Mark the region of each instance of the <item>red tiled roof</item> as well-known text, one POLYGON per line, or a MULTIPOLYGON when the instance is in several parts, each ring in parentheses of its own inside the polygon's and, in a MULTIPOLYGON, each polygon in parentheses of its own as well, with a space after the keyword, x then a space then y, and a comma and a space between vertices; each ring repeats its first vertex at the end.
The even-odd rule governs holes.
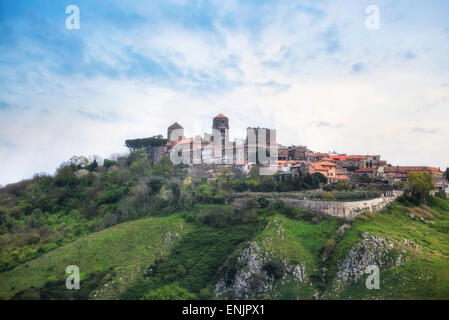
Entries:
POLYGON ((366 158, 365 156, 353 155, 349 155, 351 156, 347 156, 347 159, 361 160, 365 160, 366 158))
POLYGON ((332 167, 336 167, 338 166, 334 163, 329 161, 322 161, 318 162, 319 165, 325 167, 325 166, 332 167))
POLYGON ((439 168, 423 166, 394 166, 390 167, 386 167, 385 170, 386 173, 393 173, 400 172, 398 173, 416 172, 420 172, 425 171, 439 173, 443 173, 439 168))
POLYGON ((317 163, 311 163, 311 165, 315 171, 326 171, 327 173, 327 169, 326 169, 319 164, 317 163))
POLYGON ((220 114, 215 117, 216 118, 228 118, 222 114, 220 114))
POLYGON ((297 162, 293 160, 277 160, 277 164, 296 164, 297 162))
POLYGON ((189 144, 193 142, 194 140, 193 138, 189 138, 187 139, 176 141, 175 140, 175 144, 184 144, 189 143, 189 144))
POLYGON ((347 156, 341 155, 330 155, 329 158, 334 160, 345 161, 347 158, 347 156))

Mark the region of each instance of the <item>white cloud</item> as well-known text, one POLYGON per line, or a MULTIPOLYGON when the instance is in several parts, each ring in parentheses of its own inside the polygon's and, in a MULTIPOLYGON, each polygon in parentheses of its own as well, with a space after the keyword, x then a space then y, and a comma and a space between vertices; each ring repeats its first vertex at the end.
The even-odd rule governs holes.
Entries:
MULTIPOLYGON (((398 26, 392 7, 381 6, 382 29, 377 33, 364 29, 364 7, 343 5, 341 1, 330 5, 319 5, 322 15, 311 14, 304 10, 295 11, 290 4, 273 6, 271 15, 261 17, 260 29, 244 23, 249 9, 236 13, 239 3, 229 1, 216 3, 219 7, 214 23, 214 30, 186 28, 176 20, 155 24, 151 20, 137 28, 122 30, 110 23, 102 29, 93 29, 85 39, 87 61, 100 61, 118 71, 118 76, 71 74, 55 74, 42 65, 33 69, 21 70, 27 80, 14 82, 2 93, 4 102, 19 108, 0 111, 0 155, 5 167, 0 173, 0 184, 15 181, 41 171, 53 172, 58 164, 75 154, 108 156, 113 153, 125 151, 124 139, 166 134, 166 126, 177 120, 189 131, 199 119, 204 132, 209 131, 213 116, 222 112, 230 118, 232 137, 244 137, 247 125, 278 128, 280 142, 286 144, 304 144, 313 150, 352 153, 376 153, 396 164, 424 164, 444 167, 448 165, 449 149, 443 147, 449 140, 447 121, 449 114, 447 80, 447 56, 449 48, 442 32, 429 37, 428 30, 413 27, 413 35, 398 26), (127 77, 125 72, 130 63, 129 51, 161 63, 171 65, 181 73, 165 83, 149 76, 127 77), (330 54, 326 52, 326 38, 322 35, 330 31, 341 50, 330 54), (230 12, 238 17, 231 27, 226 20, 230 12), (356 73, 351 72, 351 67, 363 61, 363 67, 356 73), (414 52, 415 59, 403 59, 406 52, 414 52)), ((134 6, 122 4, 126 10, 133 13, 134 6)))

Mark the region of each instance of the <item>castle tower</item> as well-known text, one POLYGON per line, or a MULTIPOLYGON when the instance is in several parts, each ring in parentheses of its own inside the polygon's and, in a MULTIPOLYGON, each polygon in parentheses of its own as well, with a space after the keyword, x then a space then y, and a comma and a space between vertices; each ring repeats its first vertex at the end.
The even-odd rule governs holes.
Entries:
POLYGON ((225 116, 223 114, 219 114, 213 119, 212 134, 212 141, 219 138, 220 139, 220 143, 222 150, 222 157, 224 157, 225 153, 225 147, 229 140, 229 119, 225 116))
POLYGON ((225 116, 222 114, 218 114, 213 120, 213 124, 212 129, 218 130, 218 133, 219 131, 222 138, 223 139, 225 139, 227 137, 229 128, 229 119, 225 116))
POLYGON ((167 132, 167 137, 168 141, 174 141, 183 140, 184 138, 184 128, 178 123, 176 122, 169 126, 167 132))

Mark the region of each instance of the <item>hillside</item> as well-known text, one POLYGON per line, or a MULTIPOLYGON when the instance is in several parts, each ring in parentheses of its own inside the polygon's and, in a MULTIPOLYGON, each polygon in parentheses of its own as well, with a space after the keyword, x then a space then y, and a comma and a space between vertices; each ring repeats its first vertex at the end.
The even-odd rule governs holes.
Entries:
MULTIPOLYGON (((58 298, 52 295, 51 288, 54 283, 62 284, 63 289, 66 277, 65 268, 69 265, 76 265, 80 268, 81 280, 88 279, 89 288, 96 288, 112 279, 120 281, 114 281, 114 288, 117 292, 110 293, 106 292, 99 295, 108 298, 114 298, 122 289, 123 285, 142 274, 144 267, 152 264, 156 260, 168 254, 179 238, 192 231, 191 225, 187 224, 178 216, 172 216, 161 218, 148 218, 121 224, 90 235, 47 253, 35 259, 21 265, 12 270, 0 274, 0 296, 4 298, 10 298, 23 289, 50 287, 49 298, 58 298)), ((23 293, 23 298, 34 297, 39 297, 37 290, 29 290, 23 293)), ((59 293, 69 294, 63 298, 71 297, 70 291, 66 290, 59 290, 59 293)), ((87 293, 82 289, 81 297, 86 298, 87 293)))
POLYGON ((342 228, 343 222, 333 218, 312 215, 277 203, 264 208, 259 206, 236 214, 229 205, 199 205, 189 211, 184 211, 162 217, 151 217, 123 223, 86 236, 0 274, 0 294, 1 298, 82 299, 187 299, 246 298, 267 299, 449 299, 449 234, 449 201, 433 197, 430 205, 417 207, 407 203, 395 202, 382 212, 361 216, 348 229, 342 228), (379 290, 366 290, 364 283, 367 275, 357 275, 353 268, 363 270, 366 262, 381 265, 381 286, 379 290), (65 267, 71 264, 79 265, 81 272, 81 291, 65 290, 65 267))
POLYGON ((295 209, 268 196, 274 192, 306 195, 317 200, 367 200, 383 192, 374 185, 361 189, 349 184, 328 184, 323 176, 306 174, 282 182, 277 176, 260 176, 256 166, 248 176, 213 166, 200 168, 194 175, 186 166, 174 166, 167 157, 153 164, 144 150, 138 150, 117 161, 105 160, 103 164, 89 163, 82 157, 75 157, 60 166, 54 176, 40 175, 0 189, 0 298, 5 299, 381 299, 401 298, 447 299, 449 279, 449 202, 441 193, 435 198, 423 193, 394 202, 381 212, 362 215, 352 222, 295 209), (65 289, 66 269, 70 265, 79 266, 81 274, 81 289, 73 291, 65 289), (371 265, 380 266, 380 290, 365 289, 365 269, 371 265), (243 201, 235 202, 235 194, 247 194, 243 201), (203 176, 201 172, 216 171, 214 178, 203 176), (428 206, 418 204, 427 200, 428 206))
POLYGON ((329 263, 329 271, 327 275, 328 286, 323 297, 333 299, 449 299, 449 201, 433 196, 429 206, 418 206, 408 203, 396 202, 380 213, 371 214, 359 217, 352 225, 338 244, 329 263), (365 266, 363 262, 372 262, 380 266, 380 280, 381 284, 379 290, 366 290, 365 283, 366 276, 358 277, 354 270, 361 271, 365 266), (336 276, 339 272, 350 280, 344 280, 336 276))

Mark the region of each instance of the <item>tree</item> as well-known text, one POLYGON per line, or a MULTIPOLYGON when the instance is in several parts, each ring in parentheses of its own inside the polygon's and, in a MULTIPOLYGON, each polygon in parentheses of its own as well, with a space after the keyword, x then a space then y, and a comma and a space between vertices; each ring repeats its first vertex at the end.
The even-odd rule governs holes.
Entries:
POLYGON ((139 149, 143 148, 147 150, 148 153, 151 146, 152 147, 156 147, 163 146, 167 144, 168 140, 166 139, 161 138, 161 136, 153 136, 155 137, 139 139, 126 140, 125 142, 125 146, 129 148, 131 152, 135 152, 139 149))
POLYGON ((447 179, 449 182, 449 167, 448 167, 445 172, 446 181, 447 179))
POLYGON ((323 184, 327 184, 328 182, 327 176, 326 178, 322 173, 316 172, 317 173, 313 173, 312 176, 316 176, 314 177, 318 178, 319 182, 323 184))
POLYGON ((173 176, 174 172, 173 164, 168 156, 164 156, 155 164, 154 165, 152 169, 152 174, 158 176, 162 176, 166 178, 173 176))
POLYGON ((87 169, 92 172, 92 171, 96 171, 97 167, 98 169, 98 164, 97 159, 94 159, 94 161, 88 165, 87 169))
POLYGON ((230 191, 232 188, 232 177, 230 172, 228 168, 224 167, 221 167, 219 173, 217 177, 217 185, 219 189, 226 191, 230 191))
POLYGON ((259 184, 261 182, 260 175, 260 165, 253 165, 250 170, 249 174, 249 178, 253 180, 257 183, 259 184))
POLYGON ((68 165, 64 166, 63 166, 58 169, 55 177, 55 181, 56 185, 60 186, 69 185, 73 185, 75 184, 77 179, 72 168, 72 166, 68 165))
POLYGON ((409 188, 413 198, 417 200, 421 203, 426 203, 426 200, 429 196, 431 191, 435 188, 435 184, 433 176, 427 172, 410 172, 407 176, 408 180, 409 188))
POLYGON ((103 163, 103 167, 107 169, 117 164, 117 162, 113 160, 105 159, 104 159, 103 163))

